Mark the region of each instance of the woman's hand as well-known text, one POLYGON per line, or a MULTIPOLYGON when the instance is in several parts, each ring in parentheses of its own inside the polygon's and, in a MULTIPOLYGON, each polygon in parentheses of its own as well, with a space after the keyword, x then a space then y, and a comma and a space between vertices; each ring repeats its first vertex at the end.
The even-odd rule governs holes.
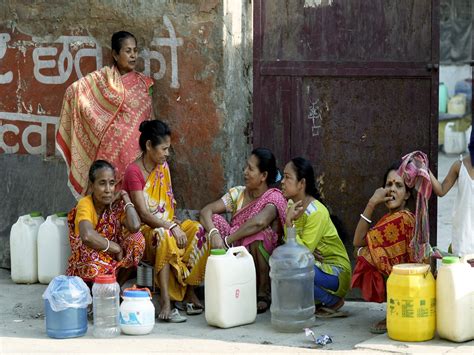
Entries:
POLYGON ((120 201, 121 199, 125 203, 131 202, 131 200, 128 194, 125 190, 120 190, 115 193, 113 202, 112 203, 114 204, 120 201))
POLYGON ((187 243, 187 239, 186 235, 181 229, 178 225, 177 226, 171 229, 171 232, 176 241, 178 248, 182 249, 186 247, 187 243))
POLYGON ((119 253, 115 254, 115 258, 117 261, 121 261, 123 258, 123 250, 121 247, 119 253))
POLYGON ((179 225, 183 224, 182 223, 182 221, 177 218, 176 217, 175 215, 173 218, 173 222, 179 225))
POLYGON ((214 231, 209 237, 211 242, 211 248, 214 249, 226 249, 222 238, 219 232, 218 231, 214 231))
POLYGON ((323 262, 324 259, 322 255, 319 250, 315 249, 314 250, 313 255, 317 261, 322 262, 323 262))
POLYGON ((123 258, 123 250, 121 246, 117 243, 112 241, 109 241, 110 244, 108 252, 109 253, 114 255, 114 257, 117 261, 121 261, 123 258))
POLYGON ((285 223, 287 227, 292 227, 293 223, 293 221, 297 219, 301 216, 304 211, 303 205, 303 201, 299 201, 295 203, 289 204, 288 205, 286 213, 286 219, 285 223))
POLYGON ((391 196, 387 196, 389 193, 390 189, 381 187, 376 190, 375 191, 372 197, 370 198, 369 203, 370 203, 374 206, 375 206, 381 203, 384 203, 393 199, 393 197, 391 196))

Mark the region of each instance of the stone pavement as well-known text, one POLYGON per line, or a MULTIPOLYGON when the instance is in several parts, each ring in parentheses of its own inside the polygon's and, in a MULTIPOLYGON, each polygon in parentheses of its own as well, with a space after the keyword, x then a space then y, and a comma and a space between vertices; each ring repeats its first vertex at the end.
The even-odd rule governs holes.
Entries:
MULTIPOLYGON (((187 323, 173 324, 157 322, 152 333, 146 336, 128 336, 122 335, 113 339, 95 339, 91 333, 91 322, 88 333, 83 337, 65 340, 50 339, 46 336, 41 296, 47 285, 16 285, 12 282, 8 271, 0 268, 0 353, 31 353, 35 352, 52 353, 147 353, 163 352, 198 353, 303 353, 312 352, 338 354, 353 353, 372 354, 379 353, 474 354, 474 341, 459 344, 437 339, 420 343, 409 343, 390 340, 385 334, 375 336, 369 332, 369 325, 385 317, 385 305, 361 302, 347 302, 343 309, 349 313, 349 318, 318 320, 312 330, 318 335, 327 334, 332 337, 333 343, 319 348, 302 332, 294 334, 278 333, 271 328, 269 312, 258 316, 254 324, 228 329, 220 329, 208 326, 203 315, 189 316, 187 323)), ((439 246, 447 248, 451 233, 451 218, 450 213, 456 192, 454 188, 446 197, 439 199, 438 226, 439 246)), ((439 175, 441 180, 458 156, 439 155, 439 175)))

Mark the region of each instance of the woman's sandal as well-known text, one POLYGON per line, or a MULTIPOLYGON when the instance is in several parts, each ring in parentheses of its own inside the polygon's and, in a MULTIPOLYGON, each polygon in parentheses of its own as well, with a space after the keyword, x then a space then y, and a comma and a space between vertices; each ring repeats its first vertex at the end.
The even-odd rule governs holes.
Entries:
POLYGON ((204 308, 191 302, 175 302, 175 306, 178 310, 185 311, 187 315, 198 315, 203 313, 204 308))
POLYGON ((335 310, 327 307, 321 306, 323 307, 320 307, 316 310, 315 315, 318 318, 338 318, 347 317, 349 314, 346 312, 338 310, 335 310))
POLYGON ((376 334, 383 334, 387 332, 386 320, 383 320, 373 324, 369 329, 371 333, 376 334))
POLYGON ((257 311, 258 314, 265 313, 269 308, 271 304, 271 300, 266 296, 257 296, 257 311), (266 306, 262 308, 258 308, 258 304, 262 302, 266 304, 266 306))
POLYGON ((173 308, 169 315, 169 318, 165 319, 162 319, 163 321, 171 323, 181 323, 186 321, 188 319, 179 313, 178 309, 174 308, 173 308))

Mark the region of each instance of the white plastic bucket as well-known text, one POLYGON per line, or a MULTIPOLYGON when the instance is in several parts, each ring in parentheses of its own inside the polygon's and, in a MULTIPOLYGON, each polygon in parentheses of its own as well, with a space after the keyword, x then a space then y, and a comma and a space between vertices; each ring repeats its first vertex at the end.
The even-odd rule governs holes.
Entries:
POLYGON ((144 290, 139 289, 135 290, 125 290, 123 296, 123 301, 120 307, 120 326, 123 333, 131 335, 145 335, 150 333, 153 329, 155 322, 155 309, 151 301, 150 294, 144 290))
POLYGON ((17 222, 12 226, 10 236, 11 277, 14 283, 35 283, 38 281, 37 240, 38 230, 44 219, 39 212, 33 212, 28 215, 20 216, 17 222))
POLYGON ((54 277, 65 274, 67 267, 68 259, 71 253, 71 250, 68 236, 67 213, 59 213, 47 217, 46 221, 39 227, 38 236, 38 278, 40 283, 48 284, 54 277))
POLYGON ((213 249, 207 261, 205 275, 205 316, 208 324, 222 328, 227 328, 252 323, 255 321, 257 312, 256 281, 256 272, 253 259, 245 247, 239 247, 231 248, 226 251, 222 249, 213 249))
POLYGON ((436 283, 436 296, 437 332, 440 337, 446 339, 456 342, 462 342, 474 339, 474 268, 470 266, 467 260, 474 259, 474 254, 463 256, 460 260, 456 257, 445 257, 440 268, 439 267, 436 283))

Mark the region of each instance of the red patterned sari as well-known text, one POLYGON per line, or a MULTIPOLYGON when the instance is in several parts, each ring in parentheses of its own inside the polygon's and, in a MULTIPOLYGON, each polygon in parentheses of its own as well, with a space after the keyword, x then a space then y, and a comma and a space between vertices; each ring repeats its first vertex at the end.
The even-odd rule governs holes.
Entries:
POLYGON ((353 274, 351 288, 357 287, 361 289, 363 298, 367 301, 376 302, 385 302, 385 280, 390 275, 393 265, 415 262, 414 251, 409 247, 412 239, 414 237, 415 217, 411 212, 405 210, 390 214, 386 214, 378 221, 376 225, 369 230, 366 236, 367 246, 360 248, 358 254, 356 265, 353 274))
POLYGON ((67 164, 68 170, 68 184, 74 196, 78 199, 87 192, 88 178, 88 170, 93 161, 100 159, 107 160, 116 167, 117 181, 121 181, 126 168, 139 154, 138 140, 139 136, 138 128, 141 122, 150 118, 152 106, 150 92, 150 88, 153 84, 153 80, 140 73, 133 71, 122 76, 115 67, 104 67, 80 79, 67 88, 64 98, 56 140, 58 149, 62 154, 67 164))
POLYGON ((119 262, 114 259, 109 253, 93 249, 83 244, 80 235, 75 233, 76 215, 76 208, 73 208, 68 215, 69 237, 71 248, 71 255, 69 258, 66 275, 73 276, 79 276, 85 281, 93 281, 97 275, 115 273, 120 267, 127 268, 137 266, 143 255, 145 248, 145 239, 141 232, 131 234, 122 226, 121 219, 124 212, 124 204, 121 202, 110 208, 106 208, 99 219, 95 229, 103 237, 120 245, 124 251, 123 259, 119 262))

